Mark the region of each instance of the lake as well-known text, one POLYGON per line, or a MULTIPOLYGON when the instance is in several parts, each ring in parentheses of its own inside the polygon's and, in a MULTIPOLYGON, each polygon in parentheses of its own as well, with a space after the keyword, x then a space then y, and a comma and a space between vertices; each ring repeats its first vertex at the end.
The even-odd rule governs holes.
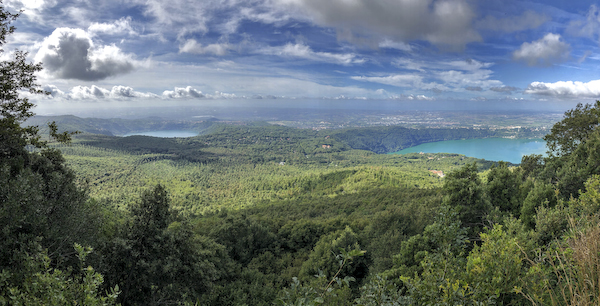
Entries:
POLYGON ((456 140, 436 142, 423 144, 392 153, 393 154, 398 154, 417 153, 421 152, 428 153, 452 153, 463 154, 467 156, 494 161, 504 161, 519 164, 523 155, 538 154, 544 155, 546 151, 546 142, 541 139, 518 139, 496 138, 456 140))
POLYGON ((193 131, 175 130, 163 130, 159 131, 155 131, 137 132, 128 133, 122 136, 124 137, 136 135, 148 136, 165 138, 186 137, 193 137, 198 135, 198 133, 193 131))

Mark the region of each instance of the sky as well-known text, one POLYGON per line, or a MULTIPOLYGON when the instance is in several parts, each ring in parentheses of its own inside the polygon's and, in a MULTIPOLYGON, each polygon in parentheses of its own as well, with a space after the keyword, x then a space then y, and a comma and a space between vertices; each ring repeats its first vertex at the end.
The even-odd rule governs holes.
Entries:
POLYGON ((184 100, 193 102, 254 99, 361 99, 368 103, 375 101, 395 101, 418 104, 433 101, 448 103, 463 101, 485 105, 516 103, 537 105, 591 103, 600 98, 600 1, 437 0, 69 0, 2 0, 3 7, 11 12, 24 11, 13 24, 17 29, 3 48, 1 60, 8 60, 16 49, 28 52, 30 61, 42 63, 44 69, 38 76, 38 83, 51 95, 30 97, 39 105, 50 106, 54 103, 141 103, 158 104, 184 100))

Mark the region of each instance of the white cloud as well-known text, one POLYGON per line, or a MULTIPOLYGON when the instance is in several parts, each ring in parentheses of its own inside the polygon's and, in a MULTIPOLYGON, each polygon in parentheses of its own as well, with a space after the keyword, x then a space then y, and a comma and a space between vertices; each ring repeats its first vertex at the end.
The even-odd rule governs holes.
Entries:
POLYGON ((91 87, 83 86, 77 86, 71 89, 71 90, 68 94, 68 98, 78 100, 82 100, 99 99, 107 97, 110 95, 110 91, 106 89, 93 85, 91 87))
POLYGON ((50 96, 55 97, 62 97, 66 94, 56 86, 54 85, 46 85, 42 87, 43 90, 50 93, 50 96))
POLYGON ((43 12, 45 8, 52 7, 57 4, 58 0, 4 0, 4 3, 8 9, 12 12, 17 12, 23 9, 23 15, 29 19, 36 22, 43 22, 45 18, 43 12))
POLYGON ((229 44, 223 43, 225 44, 211 44, 204 46, 193 39, 188 39, 186 43, 179 47, 179 53, 204 54, 213 54, 219 56, 223 56, 227 54, 227 50, 231 48, 229 44))
POLYGON ((468 43, 482 40, 480 36, 472 27, 475 12, 466 0, 398 0, 394 1, 384 0, 280 0, 275 2, 289 5, 300 10, 309 16, 313 21, 322 26, 335 27, 342 38, 349 39, 373 35, 377 37, 387 37, 397 41, 406 42, 414 40, 424 40, 445 48, 462 49, 468 43))
POLYGON ((211 95, 207 95, 207 97, 208 97, 216 99, 222 98, 220 99, 228 99, 237 98, 237 95, 232 93, 227 93, 216 91, 215 92, 215 93, 211 95))
POLYGON ((430 97, 423 95, 415 95, 417 96, 412 95, 408 95, 407 98, 409 100, 429 101, 436 100, 432 97, 430 97))
POLYGON ((592 4, 586 16, 586 20, 576 20, 571 22, 568 26, 566 32, 572 35, 584 37, 588 37, 592 39, 600 40, 600 9, 597 5, 592 4))
POLYGON ((440 60, 426 61, 418 61, 412 60, 408 58, 397 58, 392 61, 392 64, 397 67, 403 69, 419 71, 424 72, 430 70, 454 70, 475 71, 493 66, 493 63, 486 63, 471 59, 461 60, 444 61, 440 60))
POLYGON ((157 98, 158 96, 152 93, 144 93, 135 91, 133 88, 127 86, 117 85, 118 86, 113 86, 113 88, 111 89, 109 97, 112 98, 157 98))
POLYGON ((99 23, 95 22, 91 24, 88 28, 88 33, 103 33, 113 35, 117 34, 121 34, 136 35, 136 31, 132 28, 131 24, 131 17, 124 17, 112 23, 99 23))
POLYGON ((51 35, 44 39, 40 48, 35 56, 35 61, 43 64, 46 73, 58 78, 67 79, 74 79, 88 81, 95 81, 130 72, 136 67, 137 62, 133 59, 133 55, 123 53, 116 45, 96 46, 89 33, 81 29, 63 28, 57 28, 51 35))
POLYGON ((384 76, 356 76, 351 78, 355 80, 372 82, 399 87, 412 88, 423 90, 442 91, 487 90, 493 87, 499 87, 503 85, 501 81, 492 79, 493 71, 487 68, 491 67, 493 63, 486 63, 470 59, 461 61, 438 61, 420 62, 404 58, 395 60, 393 64, 402 69, 410 71, 411 73, 401 73, 384 76))
POLYGON ((551 19, 548 16, 531 11, 525 11, 521 16, 513 16, 505 18, 499 18, 489 15, 477 22, 477 27, 481 29, 493 31, 497 31, 509 33, 538 28, 540 26, 551 19))
POLYGON ((258 53, 273 55, 302 58, 310 60, 340 64, 344 65, 357 64, 363 64, 366 60, 362 58, 357 58, 357 55, 352 53, 342 53, 318 52, 313 51, 309 46, 302 44, 293 44, 289 43, 285 45, 277 47, 268 47, 258 50, 258 53))
POLYGON ((184 87, 186 88, 177 87, 172 91, 167 90, 162 93, 162 97, 167 98, 173 99, 190 98, 202 98, 206 97, 202 92, 195 89, 190 86, 184 87))
POLYGON ((538 95, 559 97, 560 98, 600 98, 600 80, 593 80, 587 83, 576 81, 561 81, 552 83, 540 82, 532 82, 525 91, 525 93, 538 95))
POLYGON ((485 69, 479 69, 481 70, 469 71, 466 72, 454 70, 438 72, 437 74, 437 78, 443 81, 445 85, 456 88, 463 88, 472 87, 486 88, 497 87, 502 85, 502 81, 490 79, 493 71, 485 69))
POLYGON ((399 87, 415 87, 421 85, 424 77, 418 75, 412 74, 395 74, 393 75, 377 77, 355 76, 351 77, 351 79, 359 81, 364 81, 377 83, 389 85, 399 87))
POLYGON ((529 66, 546 66, 565 61, 569 55, 570 46, 561 40, 561 36, 558 34, 548 33, 542 38, 536 41, 529 43, 526 42, 522 44, 520 48, 513 53, 513 59, 526 62, 529 66))
POLYGON ((152 93, 144 93, 136 91, 131 87, 119 85, 113 86, 111 90, 94 85, 90 86, 76 86, 72 88, 67 92, 62 91, 56 85, 46 85, 42 88, 49 92, 51 98, 62 100, 81 100, 90 101, 105 100, 109 99, 114 100, 118 100, 143 98, 148 99, 160 97, 152 93))
POLYGON ((396 49, 404 51, 411 51, 412 49, 409 44, 402 42, 397 42, 387 39, 386 39, 381 42, 377 45, 381 48, 387 48, 396 49))

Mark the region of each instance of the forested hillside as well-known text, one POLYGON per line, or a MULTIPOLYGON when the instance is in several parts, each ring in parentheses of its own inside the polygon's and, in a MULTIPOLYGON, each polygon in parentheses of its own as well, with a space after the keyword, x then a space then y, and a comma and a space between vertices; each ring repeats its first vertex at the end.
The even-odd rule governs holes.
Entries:
POLYGON ((526 156, 518 167, 479 161, 452 154, 384 155, 356 149, 329 135, 277 126, 218 126, 208 134, 190 138, 168 139, 138 136, 124 138, 99 135, 78 135, 72 144, 49 144, 44 148, 30 152, 13 137, 12 153, 3 157, 3 193, 4 247, 5 299, 53 294, 70 297, 86 286, 89 293, 102 302, 135 305, 174 303, 197 303, 207 305, 316 305, 344 305, 569 304, 596 305, 598 289, 590 281, 599 260, 594 238, 598 231, 599 174, 595 155, 600 137, 595 129, 600 102, 569 111, 547 137, 550 156, 526 156), (39 277, 50 283, 43 287, 25 286, 39 277), (95 270, 79 270, 83 259, 95 270), (63 277, 51 282, 46 280, 58 272, 63 277), (447 175, 443 178, 430 170, 443 170, 447 175), (12 219, 13 214, 26 216, 20 220, 12 219), (81 284, 67 288, 59 283, 81 284))
POLYGON ((334 132, 334 138, 344 142, 354 149, 369 150, 378 153, 386 153, 395 152, 424 143, 448 140, 467 139, 494 137, 499 137, 504 135, 500 132, 494 131, 487 129, 468 129, 464 128, 456 129, 412 129, 396 126, 380 127, 347 129, 334 132))

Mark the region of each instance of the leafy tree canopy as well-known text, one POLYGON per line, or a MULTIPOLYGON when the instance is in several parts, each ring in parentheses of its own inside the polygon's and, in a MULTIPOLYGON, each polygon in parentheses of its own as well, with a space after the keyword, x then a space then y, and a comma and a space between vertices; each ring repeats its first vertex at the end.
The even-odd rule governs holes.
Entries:
POLYGON ((600 123, 600 99, 593 104, 584 104, 579 103, 575 108, 566 112, 564 118, 553 126, 550 133, 543 138, 547 143, 549 156, 561 156, 568 155, 574 151, 580 143, 585 142, 586 139, 600 123))

